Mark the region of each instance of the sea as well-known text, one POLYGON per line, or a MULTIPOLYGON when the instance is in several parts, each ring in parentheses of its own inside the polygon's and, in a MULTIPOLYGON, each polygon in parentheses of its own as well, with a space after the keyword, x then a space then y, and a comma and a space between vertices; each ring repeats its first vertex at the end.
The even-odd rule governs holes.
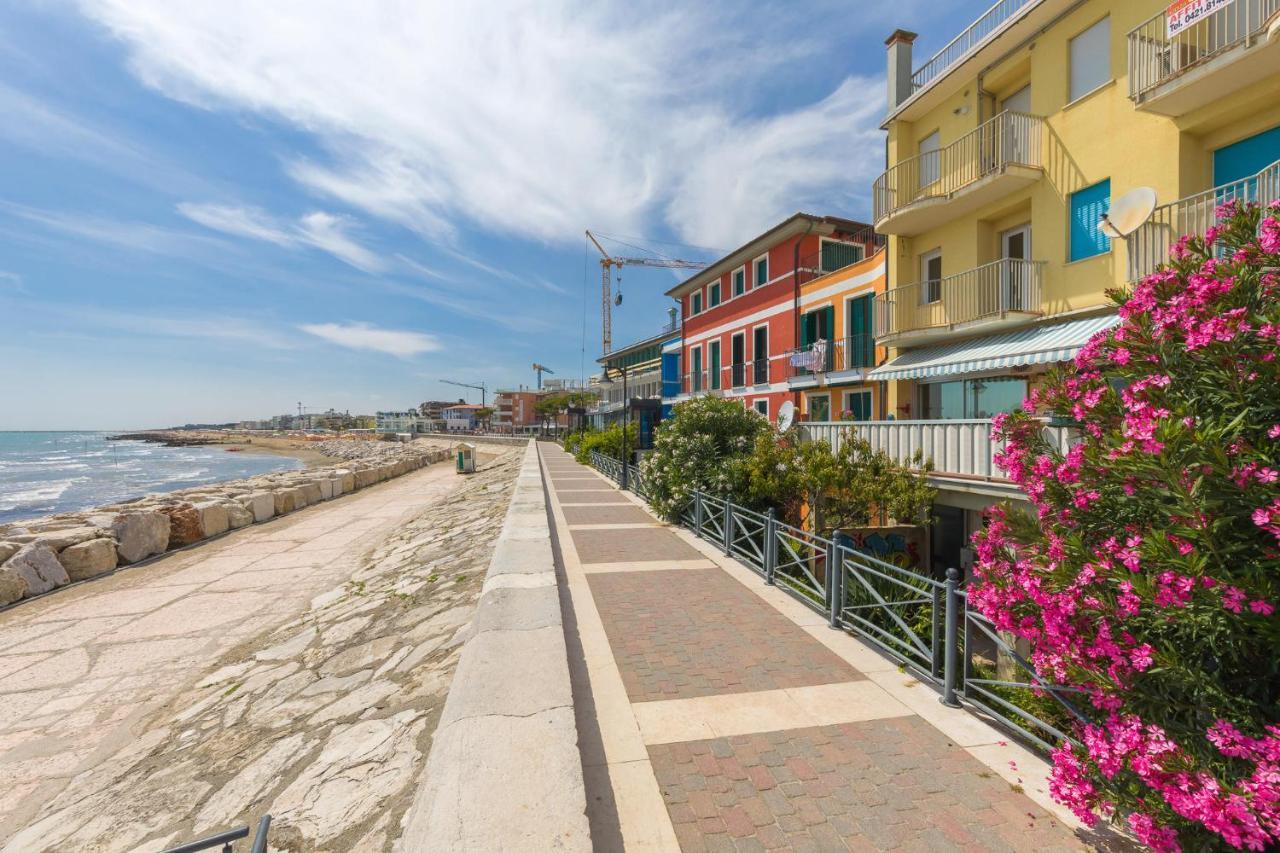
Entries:
POLYGON ((303 468, 304 462, 292 458, 255 453, 234 453, 217 446, 171 448, 138 441, 107 441, 108 432, 0 432, 0 523, 83 509, 140 497, 148 493, 170 491, 270 472, 303 468))

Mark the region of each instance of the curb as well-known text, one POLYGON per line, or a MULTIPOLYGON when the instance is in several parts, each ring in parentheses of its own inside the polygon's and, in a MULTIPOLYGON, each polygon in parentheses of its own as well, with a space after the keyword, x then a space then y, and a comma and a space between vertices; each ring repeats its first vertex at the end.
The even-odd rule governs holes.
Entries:
POLYGON ((406 816, 401 848, 407 850, 492 851, 512 850, 589 851, 591 844, 563 626, 537 442, 528 443, 509 508, 464 645, 413 805, 406 816))

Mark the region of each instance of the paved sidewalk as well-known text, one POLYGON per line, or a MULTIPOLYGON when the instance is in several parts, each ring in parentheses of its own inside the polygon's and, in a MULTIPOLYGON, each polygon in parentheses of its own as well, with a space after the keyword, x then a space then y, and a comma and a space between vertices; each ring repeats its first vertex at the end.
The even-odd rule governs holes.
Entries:
POLYGON ((714 851, 799 850, 914 850, 1053 851, 1090 849, 1091 839, 1047 799, 1043 762, 967 712, 943 708, 933 692, 847 634, 830 630, 820 618, 688 532, 658 522, 640 503, 554 446, 540 445, 566 591, 565 605, 580 738, 593 838, 597 849, 714 851))

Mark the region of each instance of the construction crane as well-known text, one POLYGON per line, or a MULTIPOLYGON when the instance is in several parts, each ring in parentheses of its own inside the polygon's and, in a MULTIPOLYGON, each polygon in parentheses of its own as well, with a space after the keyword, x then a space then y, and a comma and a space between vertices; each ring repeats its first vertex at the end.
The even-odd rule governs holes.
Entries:
MULTIPOLYGON (((692 261, 659 257, 616 257, 609 254, 591 231, 587 229, 586 236, 602 255, 599 262, 602 270, 602 348, 605 355, 612 350, 612 309, 614 302, 611 291, 611 268, 615 267, 619 269, 627 265, 674 269, 700 270, 708 265, 704 262, 692 261)), ((622 296, 620 291, 616 298, 617 304, 621 304, 622 296)))
POLYGON ((443 383, 477 390, 480 390, 482 395, 482 407, 487 405, 486 396, 487 388, 485 383, 473 384, 448 380, 438 380, 443 383))
POLYGON ((534 363, 531 368, 536 371, 537 379, 537 386, 538 390, 542 390, 542 377, 543 373, 554 375, 554 371, 538 363, 534 363))

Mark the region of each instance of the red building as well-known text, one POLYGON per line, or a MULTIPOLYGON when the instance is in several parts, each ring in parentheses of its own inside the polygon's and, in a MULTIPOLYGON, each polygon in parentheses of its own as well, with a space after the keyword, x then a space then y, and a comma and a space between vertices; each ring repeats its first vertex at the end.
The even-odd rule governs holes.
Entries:
POLYGON ((780 404, 789 400, 799 405, 799 393, 789 389, 787 361, 800 339, 799 288, 805 281, 860 261, 875 248, 871 225, 838 218, 798 213, 717 261, 668 292, 681 303, 682 327, 681 362, 684 373, 679 400, 706 393, 736 398, 775 421, 780 404))

